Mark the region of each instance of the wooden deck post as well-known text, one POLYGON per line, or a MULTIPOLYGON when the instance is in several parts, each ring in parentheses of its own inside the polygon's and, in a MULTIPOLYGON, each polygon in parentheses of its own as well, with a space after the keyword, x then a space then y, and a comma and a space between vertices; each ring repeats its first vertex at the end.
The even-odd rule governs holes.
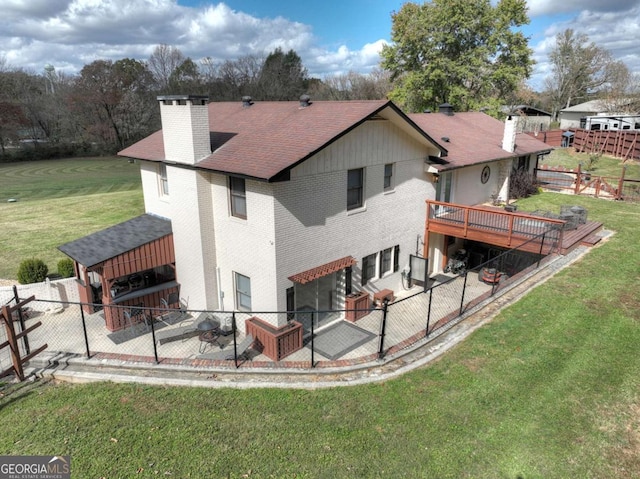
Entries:
POLYGON ((12 309, 8 306, 4 305, 2 309, 7 337, 10 349, 13 367, 16 374, 20 381, 24 381, 24 373, 20 356, 20 353, 12 317, 12 309))

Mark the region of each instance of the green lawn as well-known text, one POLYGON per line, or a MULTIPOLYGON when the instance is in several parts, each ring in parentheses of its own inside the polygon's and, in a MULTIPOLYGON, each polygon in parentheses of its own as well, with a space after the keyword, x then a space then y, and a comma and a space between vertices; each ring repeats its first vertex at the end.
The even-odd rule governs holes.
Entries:
MULTIPOLYGON (((625 178, 634 179, 640 179, 640 162, 632 160, 624 161, 620 159, 607 156, 602 156, 594 165, 592 171, 593 175, 619 178, 622 173, 623 167, 626 167, 625 178)), ((582 170, 586 172, 586 168, 589 163, 589 153, 576 153, 573 148, 557 148, 541 162, 542 165, 553 166, 561 166, 572 169, 577 169, 578 164, 582 163, 582 170)))
POLYGON ((640 301, 637 284, 640 279, 640 252, 637 235, 640 224, 640 205, 547 193, 517 202, 522 210, 558 209, 563 204, 578 204, 587 208, 590 219, 603 221, 616 234, 577 262, 531 292, 438 361, 394 380, 376 384, 320 390, 219 390, 108 384, 69 385, 40 382, 6 389, 0 401, 0 454, 71 454, 73 477, 92 478, 158 477, 193 478, 384 478, 640 478, 640 301))
POLYGON ((122 158, 100 158, 72 159, 13 163, 0 163, 0 260, 0 279, 16 279, 19 265, 22 260, 32 257, 40 258, 47 264, 51 273, 57 272, 57 261, 67 257, 57 250, 57 246, 133 217, 145 212, 138 163, 132 164, 122 158), (12 197, 18 202, 6 202, 12 197))

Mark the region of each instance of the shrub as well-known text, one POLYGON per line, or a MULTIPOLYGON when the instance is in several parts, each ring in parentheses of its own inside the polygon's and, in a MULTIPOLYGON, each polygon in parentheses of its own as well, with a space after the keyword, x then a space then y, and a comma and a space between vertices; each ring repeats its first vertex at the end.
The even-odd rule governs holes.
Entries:
POLYGON ((41 282, 45 280, 48 272, 48 267, 41 259, 32 258, 31 259, 23 260, 20 264, 17 274, 18 281, 22 284, 27 284, 41 282))
POLYGON ((74 271, 74 261, 69 258, 59 260, 57 266, 57 271, 59 275, 63 278, 68 278, 74 276, 75 272, 74 271))
POLYGON ((532 174, 524 170, 517 170, 511 174, 509 185, 509 197, 514 199, 525 198, 538 193, 538 186, 532 174))

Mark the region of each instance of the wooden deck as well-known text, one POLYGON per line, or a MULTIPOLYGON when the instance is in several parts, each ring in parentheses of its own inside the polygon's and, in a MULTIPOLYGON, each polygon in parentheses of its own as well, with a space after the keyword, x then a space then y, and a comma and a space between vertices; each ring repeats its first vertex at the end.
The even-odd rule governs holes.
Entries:
POLYGON ((518 248, 524 251, 545 255, 553 252, 566 254, 581 244, 595 244, 599 238, 594 234, 602 228, 602 222, 586 222, 573 229, 566 229, 566 221, 525 212, 508 212, 501 208, 481 205, 477 206, 470 206, 431 201, 427 201, 427 218, 425 230, 425 255, 428 250, 428 233, 436 233, 476 241, 506 248, 518 248))

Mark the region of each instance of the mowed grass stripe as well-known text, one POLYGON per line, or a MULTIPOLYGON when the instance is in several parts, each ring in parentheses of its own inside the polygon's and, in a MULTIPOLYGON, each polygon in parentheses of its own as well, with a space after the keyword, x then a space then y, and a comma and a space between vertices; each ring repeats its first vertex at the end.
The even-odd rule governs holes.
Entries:
POLYGON ((30 163, 0 164, 0 272, 0 279, 15 279, 20 262, 25 259, 33 257, 41 258, 48 266, 50 272, 56 272, 58 261, 66 257, 56 248, 60 245, 143 213, 144 209, 138 164, 130 164, 126 159, 113 157, 38 161, 30 163), (6 202, 9 197, 19 199, 14 203, 6 202))
POLYGON ((0 164, 0 201, 5 201, 10 198, 27 201, 52 197, 57 198, 82 195, 110 191, 126 191, 140 187, 139 165, 135 163, 129 163, 125 158, 111 157, 99 158, 67 159, 0 164))

